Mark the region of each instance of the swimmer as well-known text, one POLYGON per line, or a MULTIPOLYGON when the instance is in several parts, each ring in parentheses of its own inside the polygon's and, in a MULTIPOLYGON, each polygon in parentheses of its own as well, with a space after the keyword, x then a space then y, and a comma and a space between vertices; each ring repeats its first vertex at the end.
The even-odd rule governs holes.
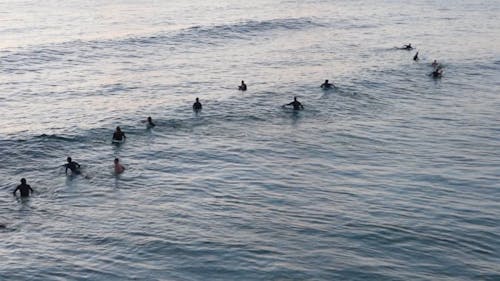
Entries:
POLYGON ((414 61, 418 61, 419 60, 418 56, 419 52, 417 51, 418 52, 414 55, 413 59, 414 61))
POLYGON ((147 126, 148 128, 152 128, 156 126, 153 122, 151 117, 150 116, 148 117, 146 123, 147 121, 147 126))
POLYGON ((120 174, 124 172, 125 168, 124 166, 119 163, 119 159, 117 158, 115 158, 114 161, 114 168, 115 174, 120 174))
POLYGON ((292 101, 292 102, 285 105, 285 106, 288 105, 292 105, 294 110, 300 110, 304 109, 303 105, 298 101, 297 102, 297 97, 294 97, 294 101, 292 101))
POLYGON ((432 76, 434 78, 441 78, 443 73, 443 72, 442 68, 438 67, 429 75, 432 76))
POLYGON ((30 185, 26 184, 26 179, 24 178, 21 179, 21 184, 17 186, 13 193, 14 197, 15 196, 18 189, 20 192, 21 197, 29 197, 31 190, 31 194, 34 192, 30 185))
POLYGON ((116 130, 113 134, 113 141, 121 141, 126 139, 125 133, 120 130, 122 129, 118 126, 117 125, 116 130))
POLYGON ((247 86, 242 79, 241 84, 242 85, 238 86, 238 89, 242 91, 246 91, 247 90, 247 86))
POLYGON ((66 175, 69 168, 70 169, 72 174, 74 174, 76 175, 81 173, 80 169, 80 165, 76 162, 74 160, 73 162, 71 157, 67 157, 67 161, 68 163, 63 165, 66 167, 65 171, 66 175))
POLYGON ((199 99, 197 96, 195 103, 193 105, 193 110, 197 113, 202 110, 202 105, 199 101, 199 99))
POLYGON ((326 81, 322 84, 321 85, 320 87, 323 89, 329 89, 333 87, 334 87, 336 86, 332 83, 329 83, 329 80, 324 80, 326 81))
POLYGON ((434 60, 432 64, 430 65, 433 67, 438 67, 439 66, 439 62, 438 64, 437 60, 434 60))
POLYGON ((414 48, 410 45, 412 44, 410 43, 406 45, 404 45, 402 49, 411 50, 414 48))

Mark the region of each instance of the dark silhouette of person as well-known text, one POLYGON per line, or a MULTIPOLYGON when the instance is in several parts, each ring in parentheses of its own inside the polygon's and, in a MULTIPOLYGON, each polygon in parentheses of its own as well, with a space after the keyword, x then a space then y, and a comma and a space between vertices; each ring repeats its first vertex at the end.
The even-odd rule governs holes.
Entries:
POLYGON ((199 101, 199 99, 197 96, 195 103, 193 105, 193 110, 196 112, 198 112, 202 110, 202 105, 199 101))
POLYGON ((247 90, 247 86, 242 79, 241 84, 242 85, 238 86, 238 89, 242 91, 246 91, 247 90))
POLYGON ((403 46, 403 49, 410 50, 414 49, 413 48, 411 45, 411 43, 408 44, 403 46))
POLYGON ((115 132, 113 134, 113 140, 116 141, 121 141, 126 139, 125 133, 120 130, 122 129, 118 126, 117 125, 115 132))
POLYGON ((329 83, 329 80, 328 79, 326 80, 325 81, 323 84, 322 83, 320 87, 324 89, 329 89, 335 86, 334 85, 333 83, 329 83))
POLYGON ((291 101, 293 102, 286 104, 288 105, 292 105, 294 110, 299 110, 304 109, 303 105, 298 101, 297 102, 297 97, 294 97, 294 101, 291 101))
POLYGON ((419 52, 417 51, 418 52, 414 55, 413 59, 414 61, 418 61, 419 60, 418 56, 419 52))
POLYGON ((441 78, 443 73, 443 72, 442 68, 438 67, 436 67, 436 68, 430 75, 434 78, 441 78))
POLYGON ((151 117, 149 116, 147 119, 147 124, 148 128, 151 128, 156 126, 153 122, 151 117))
POLYGON ((68 163, 64 165, 66 169, 65 170, 66 175, 69 168, 70 169, 72 174, 79 174, 81 173, 80 169, 80 165, 76 162, 74 160, 73 162, 71 157, 67 157, 67 161, 68 163))
POLYGON ((432 64, 430 65, 435 68, 439 66, 439 62, 438 64, 437 60, 434 60, 432 64))
POLYGON ((29 197, 30 195, 30 190, 32 194, 34 192, 30 185, 26 184, 26 179, 24 178, 21 179, 21 184, 17 186, 13 193, 14 197, 15 196, 18 189, 20 192, 21 197, 29 197))

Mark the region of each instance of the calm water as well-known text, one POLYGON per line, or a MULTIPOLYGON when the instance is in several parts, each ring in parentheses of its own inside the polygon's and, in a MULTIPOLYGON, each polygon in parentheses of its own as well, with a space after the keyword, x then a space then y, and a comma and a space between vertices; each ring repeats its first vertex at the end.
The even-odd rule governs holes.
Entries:
POLYGON ((500 2, 495 0, 381 1, 314 0, 302 1, 257 0, 201 1, 42 1, 0 1, 0 224, 0 280, 500 280, 500 97, 500 2), (18 200, 10 194, 23 176, 37 192, 30 200, 18 200), (65 176, 62 166, 69 155, 83 166, 85 176, 65 176), (129 138, 121 147, 109 143, 115 126, 121 126, 129 138), (296 113, 280 108, 297 96, 306 110, 296 113), (429 78, 434 58, 444 65, 443 79, 429 78), (120 177, 112 174, 113 157, 119 157, 127 169, 120 177), (195 117, 190 108, 197 96, 205 106, 202 113, 195 117), (326 79, 336 82, 338 89, 323 92, 318 86, 326 79), (151 115, 158 126, 149 131, 141 121, 151 115), (417 50, 405 51, 393 48, 411 42, 417 50), (244 93, 235 90, 242 79, 250 88, 244 93), (411 60, 418 49, 421 61, 411 60))

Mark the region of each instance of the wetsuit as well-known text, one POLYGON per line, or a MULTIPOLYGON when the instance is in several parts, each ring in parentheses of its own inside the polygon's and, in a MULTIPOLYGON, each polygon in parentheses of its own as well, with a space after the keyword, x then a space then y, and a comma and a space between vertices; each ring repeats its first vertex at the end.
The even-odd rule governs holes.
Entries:
POLYGON ((121 132, 115 131, 113 135, 113 140, 117 140, 120 141, 124 139, 125 137, 125 133, 121 132))
POLYGON ((193 110, 197 112, 201 110, 202 108, 202 104, 198 101, 196 101, 193 105, 193 110))
POLYGON ((70 169, 72 173, 73 174, 79 174, 81 173, 79 169, 80 169, 80 165, 76 162, 72 161, 66 164, 65 163, 66 171, 65 169, 66 174, 68 169, 70 169))
POLYGON ((293 109, 295 110, 299 110, 303 109, 303 107, 301 103, 297 101, 294 101, 288 104, 289 105, 293 105, 293 109))
POLYGON ((15 195, 17 190, 21 191, 20 192, 21 197, 29 197, 30 190, 32 194, 33 193, 33 189, 27 184, 19 184, 21 185, 17 186, 13 193, 15 195))

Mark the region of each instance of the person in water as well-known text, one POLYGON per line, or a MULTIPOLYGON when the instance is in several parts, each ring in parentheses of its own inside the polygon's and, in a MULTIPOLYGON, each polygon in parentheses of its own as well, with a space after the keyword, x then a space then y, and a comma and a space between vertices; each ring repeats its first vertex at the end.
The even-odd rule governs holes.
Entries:
POLYGON ((238 89, 242 91, 246 91, 247 90, 247 86, 242 79, 241 84, 242 85, 238 86, 238 89))
POLYGON ((412 48, 411 43, 408 44, 403 46, 403 49, 409 50, 413 49, 413 46, 412 48))
POLYGON ((148 117, 146 123, 147 121, 147 127, 150 128, 157 126, 153 123, 151 116, 150 118, 150 116, 148 117))
POLYGON ((196 112, 198 112, 202 110, 202 105, 199 101, 199 99, 197 96, 195 103, 193 105, 193 110, 196 112))
POLYGON ((443 71, 441 67, 436 67, 436 68, 430 75, 434 78, 441 78, 443 73, 443 71))
POLYGON ((13 193, 15 197, 17 190, 21 191, 20 192, 21 197, 29 197, 30 195, 30 190, 32 194, 34 192, 30 185, 26 184, 26 179, 24 178, 21 179, 21 184, 17 186, 13 193))
POLYGON ((418 61, 419 60, 418 56, 419 52, 417 51, 413 58, 414 61, 418 61))
POLYGON ((117 125, 115 132, 113 134, 113 140, 116 141, 121 141, 126 139, 125 133, 120 130, 122 129, 118 126, 117 125))
POLYGON ((115 174, 120 174, 124 172, 125 168, 124 166, 119 163, 119 159, 117 158, 115 158, 114 161, 114 168, 115 174))
POLYGON ((437 67, 439 66, 439 62, 438 64, 437 60, 434 60, 432 64, 431 65, 431 66, 436 68, 437 67))
POLYGON ((68 163, 63 165, 66 167, 65 171, 66 175, 69 168, 70 169, 72 174, 79 174, 81 173, 80 169, 80 165, 76 162, 74 160, 73 162, 71 157, 67 157, 67 161, 68 163))
POLYGON ((325 81, 323 84, 322 83, 320 87, 323 89, 329 89, 335 86, 333 83, 329 83, 329 80, 328 79, 326 80, 325 81))
POLYGON ((298 101, 297 102, 297 97, 294 97, 294 101, 292 101, 292 102, 285 105, 292 105, 294 110, 300 110, 304 109, 303 105, 298 101))

